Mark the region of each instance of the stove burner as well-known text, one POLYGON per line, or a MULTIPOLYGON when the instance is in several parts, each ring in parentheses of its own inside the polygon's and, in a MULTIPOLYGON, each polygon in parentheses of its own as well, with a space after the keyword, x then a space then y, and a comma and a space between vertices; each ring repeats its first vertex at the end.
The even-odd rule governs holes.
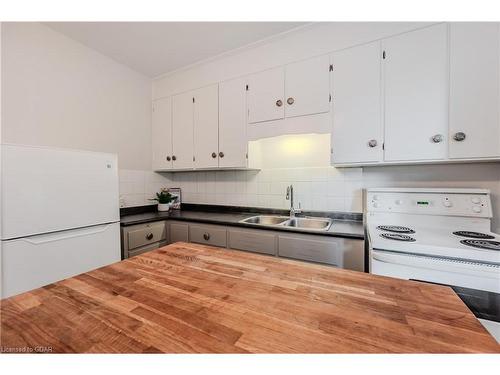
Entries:
POLYGON ((396 233, 405 233, 410 234, 415 233, 415 231, 407 227, 402 226, 388 225, 382 225, 375 227, 380 230, 385 231, 396 233))
POLYGON ((461 240, 460 243, 477 248, 489 250, 495 250, 500 251, 500 242, 496 241, 482 240, 477 240, 467 239, 465 240, 461 240))
POLYGON ((416 241, 414 238, 404 234, 388 233, 382 233, 380 236, 387 239, 402 241, 407 242, 412 242, 416 241))
POLYGON ((455 231, 457 232, 453 232, 453 234, 458 236, 470 238, 479 239, 494 239, 495 237, 490 235, 478 232, 468 231, 455 231))

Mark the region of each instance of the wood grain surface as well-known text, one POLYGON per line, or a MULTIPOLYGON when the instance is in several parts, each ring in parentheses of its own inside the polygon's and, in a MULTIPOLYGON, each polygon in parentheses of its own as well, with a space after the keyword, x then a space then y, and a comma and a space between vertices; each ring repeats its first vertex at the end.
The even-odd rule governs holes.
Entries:
POLYGON ((272 257, 188 243, 176 243, 151 252, 16 296, 1 301, 1 351, 24 351, 122 353, 386 353, 407 353, 500 352, 500 347, 458 297, 451 288, 395 279, 272 257))

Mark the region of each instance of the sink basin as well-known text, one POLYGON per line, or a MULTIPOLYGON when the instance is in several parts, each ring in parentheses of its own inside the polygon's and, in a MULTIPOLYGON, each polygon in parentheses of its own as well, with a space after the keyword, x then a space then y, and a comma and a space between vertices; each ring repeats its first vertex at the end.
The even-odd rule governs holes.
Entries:
POLYGON ((241 220, 242 223, 253 224, 267 226, 274 226, 285 227, 296 229, 314 230, 321 231, 327 231, 330 227, 332 223, 330 219, 326 218, 318 218, 300 217, 296 217, 291 219, 286 216, 259 215, 255 216, 241 220))
POLYGON ((315 218, 294 218, 290 219, 283 223, 284 226, 303 229, 314 230, 320 230, 327 231, 331 225, 331 219, 315 218))
POLYGON ((285 222, 288 218, 289 217, 277 216, 270 216, 258 215, 260 216, 255 216, 242 220, 243 223, 253 224, 268 225, 277 225, 285 222))

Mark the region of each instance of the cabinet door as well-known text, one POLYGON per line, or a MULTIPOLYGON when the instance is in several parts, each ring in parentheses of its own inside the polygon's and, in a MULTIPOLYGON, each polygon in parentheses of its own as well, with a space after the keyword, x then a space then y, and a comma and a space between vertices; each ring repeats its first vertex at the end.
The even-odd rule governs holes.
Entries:
POLYGON ((333 55, 332 93, 333 99, 333 125, 331 142, 332 146, 332 159, 334 163, 378 162, 382 160, 383 153, 382 149, 383 141, 381 102, 381 56, 380 41, 340 51, 333 55))
POLYGON ((188 169, 193 168, 193 92, 183 93, 172 98, 172 149, 173 169, 188 169))
POLYGON ((171 222, 169 225, 169 243, 184 242, 188 242, 189 238, 188 232, 189 230, 189 226, 187 223, 171 222))
POLYGON ((292 64, 287 65, 285 69, 285 117, 292 117, 313 114, 328 112, 330 108, 330 103, 329 98, 330 94, 329 81, 329 56, 321 56, 292 64))
POLYGON ((254 123, 280 119, 284 118, 284 69, 281 67, 252 75, 247 78, 248 88, 247 98, 248 102, 248 123, 254 123))
POLYGON ((247 164, 247 160, 246 156, 247 150, 246 125, 246 89, 245 91, 246 80, 241 78, 220 83, 219 88, 219 167, 245 168, 247 164))
POLYGON ((213 85, 193 91, 194 103, 194 154, 195 158, 194 163, 194 168, 213 168, 218 166, 218 85, 213 85))
POLYGON ((384 58, 385 106, 385 160, 390 161, 443 159, 447 156, 448 112, 448 70, 447 47, 447 25, 440 24, 434 26, 396 36, 383 41, 384 58))
POLYGON ((152 125, 152 160, 153 170, 163 170, 172 168, 172 163, 171 159, 172 153, 172 123, 171 98, 170 97, 159 99, 153 102, 152 125))
POLYGON ((450 158, 461 158, 492 157, 500 155, 499 97, 499 28, 497 23, 464 23, 450 23, 450 139, 449 154, 450 158), (465 135, 464 139, 460 138, 461 134, 465 135))

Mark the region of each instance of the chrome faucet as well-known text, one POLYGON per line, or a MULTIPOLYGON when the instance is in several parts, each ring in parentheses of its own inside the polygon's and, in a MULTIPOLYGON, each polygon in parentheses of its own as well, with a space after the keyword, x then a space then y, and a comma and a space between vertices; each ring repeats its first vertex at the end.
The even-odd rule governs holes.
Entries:
POLYGON ((300 201, 299 204, 299 208, 294 208, 294 200, 293 185, 291 185, 287 187, 286 194, 286 200, 290 200, 290 218, 294 218, 297 213, 301 213, 302 211, 300 207, 300 201))

